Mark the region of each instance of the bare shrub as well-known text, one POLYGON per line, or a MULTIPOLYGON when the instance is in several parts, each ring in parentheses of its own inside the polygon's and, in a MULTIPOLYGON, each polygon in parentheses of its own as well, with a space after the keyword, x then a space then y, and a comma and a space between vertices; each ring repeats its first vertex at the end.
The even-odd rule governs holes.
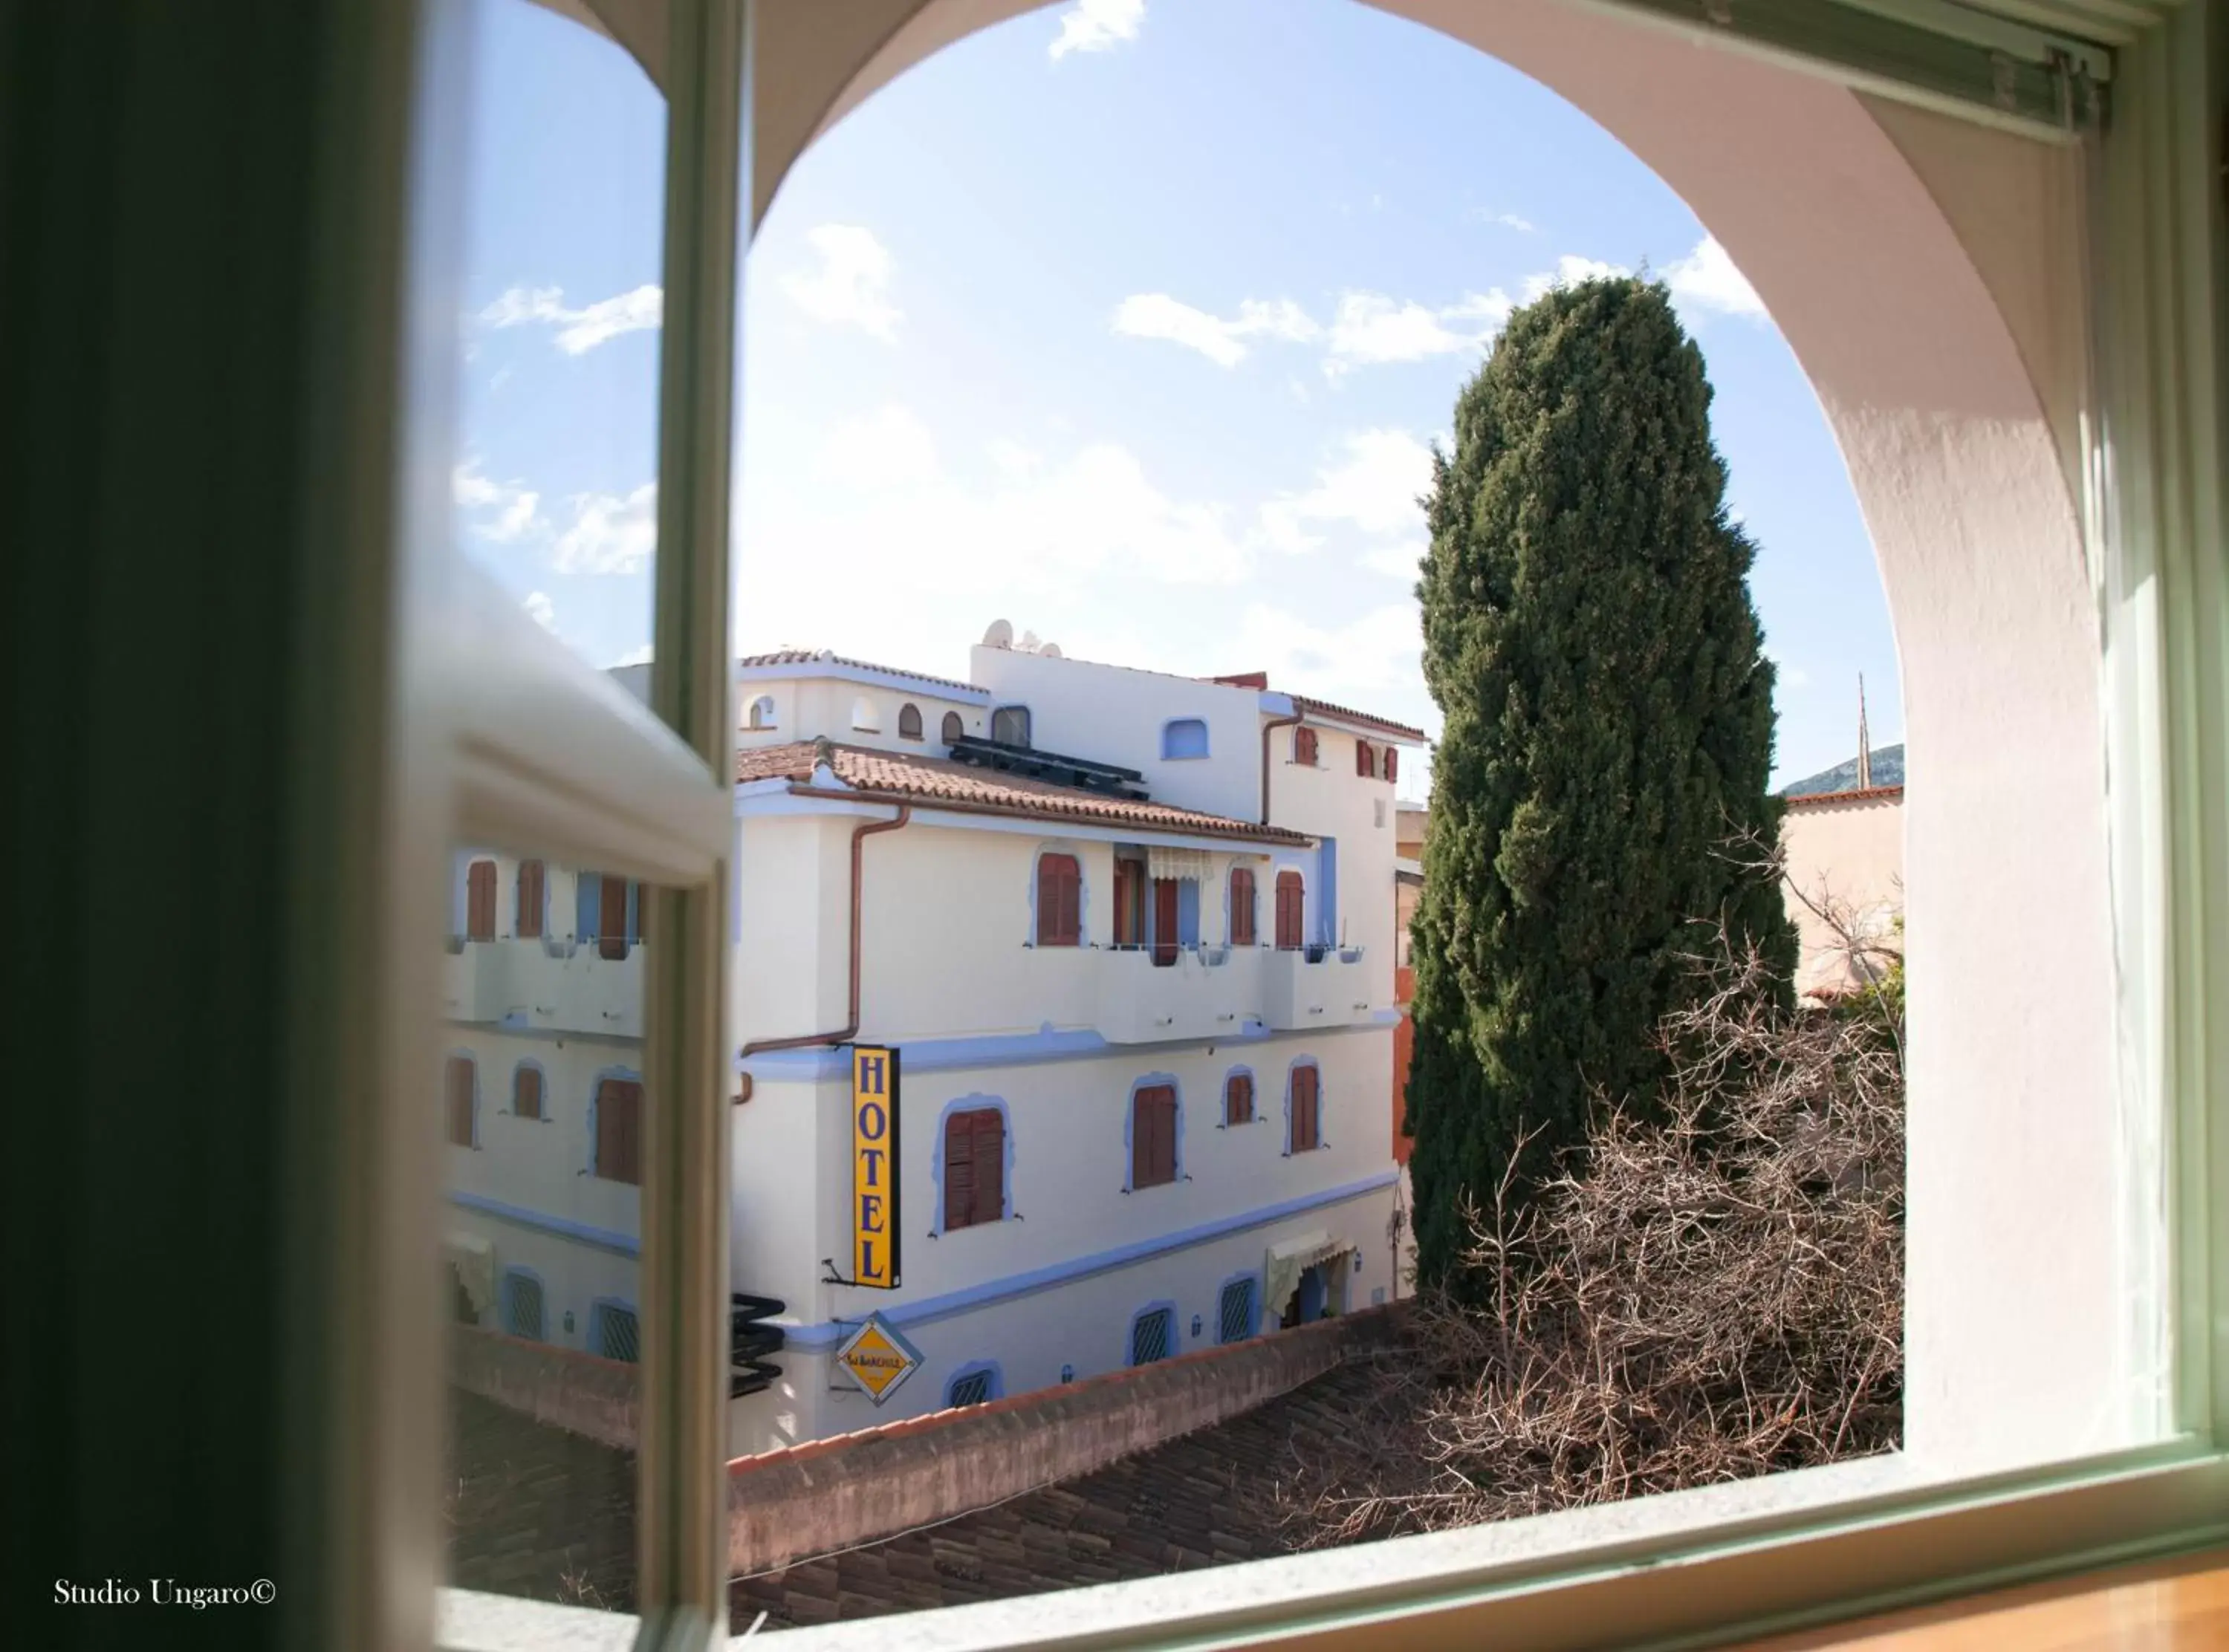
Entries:
POLYGON ((1758 957, 1731 951, 1723 932, 1697 968, 1701 991, 1660 1031, 1673 1076, 1654 1120, 1613 1109, 1583 1154, 1520 1212, 1505 1184, 1490 1211, 1471 1212, 1470 1308, 1429 1291, 1414 1301, 1402 1343, 1383 1353, 1348 1440, 1297 1470, 1279 1489, 1282 1518, 1305 1547, 1458 1526, 1765 1474, 1894 1448, 1901 1425, 1904 1167, 1900 1001, 1873 991, 1842 1010, 1776 1011, 1758 957))

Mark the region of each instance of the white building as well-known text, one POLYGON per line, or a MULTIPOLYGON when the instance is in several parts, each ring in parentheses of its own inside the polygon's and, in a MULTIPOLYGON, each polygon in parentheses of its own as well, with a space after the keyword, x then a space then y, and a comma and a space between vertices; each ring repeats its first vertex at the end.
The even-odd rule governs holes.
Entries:
MULTIPOLYGON (((1420 731, 1270 688, 1261 677, 1198 681, 986 644, 963 682, 798 650, 740 663, 733 1028, 738 1052, 732 1268, 735 1288, 784 1303, 780 1379, 732 1405, 731 1447, 738 1455, 1211 1346, 1392 1295, 1397 1169, 1391 1156, 1396 752, 1420 731), (893 1207, 896 1288, 855 1285, 851 1045, 895 1048, 902 1077, 893 1207), (834 1367, 834 1350, 872 1312, 920 1351, 925 1363, 879 1407, 834 1367)), ((519 865, 493 855, 459 857, 457 932, 470 935, 451 963, 457 1059, 473 1062, 472 1152, 457 1090, 451 1252, 482 1324, 625 1358, 636 1200, 629 1178, 640 985, 626 887, 551 868, 524 874, 549 912, 539 935, 519 936, 519 865)))

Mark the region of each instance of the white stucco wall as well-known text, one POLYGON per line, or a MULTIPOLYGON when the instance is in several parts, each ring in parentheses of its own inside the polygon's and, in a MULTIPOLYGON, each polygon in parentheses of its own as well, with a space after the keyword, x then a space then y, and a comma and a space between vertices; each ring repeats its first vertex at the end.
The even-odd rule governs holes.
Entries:
POLYGON ((978 737, 988 733, 988 712, 976 697, 938 692, 933 686, 883 680, 880 674, 845 672, 842 667, 808 667, 773 676, 769 668, 752 668, 737 684, 737 744, 744 751, 824 736, 839 743, 939 757, 947 753, 941 735, 946 713, 959 713, 966 733, 978 737), (919 741, 900 738, 901 711, 909 703, 921 712, 923 736, 919 741), (763 698, 774 701, 773 727, 755 730, 748 726, 751 708, 763 698), (872 727, 861 728, 857 717, 864 707, 872 727))
MULTIPOLYGON (((1784 906, 1798 932, 1801 954, 1796 985, 1799 993, 1862 985, 1863 980, 1853 967, 1847 944, 1827 918, 1834 917, 1848 924, 1862 940, 1900 950, 1894 923, 1903 912, 1903 803, 1901 791, 1887 796, 1866 794, 1791 802, 1783 816, 1781 837, 1785 862, 1784 906)), ((1874 958, 1872 967, 1885 967, 1884 960, 1874 958)), ((2019 966, 2007 960, 2008 973, 2019 966)))

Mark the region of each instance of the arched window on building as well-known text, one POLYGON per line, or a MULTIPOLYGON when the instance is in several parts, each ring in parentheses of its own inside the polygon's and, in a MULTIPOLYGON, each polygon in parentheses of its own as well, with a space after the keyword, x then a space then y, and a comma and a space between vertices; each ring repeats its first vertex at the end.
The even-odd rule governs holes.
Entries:
POLYGON ((1161 756, 1166 759, 1205 759, 1210 755, 1208 729, 1204 720, 1198 718, 1172 719, 1163 728, 1161 756))
POLYGON ((1314 729, 1301 726, 1294 730, 1293 747, 1294 764, 1314 766, 1319 762, 1317 733, 1314 729))
POLYGON ((954 745, 965 736, 964 720, 957 711, 948 711, 943 714, 941 730, 941 742, 948 746, 954 745))
POLYGON ((945 1118, 943 1142, 943 1230, 949 1231, 1004 1220, 1005 1208, 1005 1119, 997 1108, 986 1107, 953 1112, 945 1118))
POLYGON ((539 1068, 522 1063, 515 1069, 512 1111, 515 1117, 539 1119, 543 1116, 543 1075, 539 1068))
POLYGON ((1292 951, 1302 948, 1305 902, 1305 886, 1301 873, 1288 868, 1277 874, 1275 887, 1275 944, 1278 950, 1292 951))
POLYGON ((910 701, 902 706, 899 714, 897 731, 899 739, 921 742, 924 738, 923 720, 917 706, 910 701))
POLYGON ((1171 1085, 1153 1085, 1139 1087, 1132 1096, 1132 1186, 1133 1190, 1173 1182, 1178 1179, 1178 1106, 1176 1089, 1171 1085))
POLYGON ((1044 852, 1038 858, 1037 868, 1036 915, 1036 944, 1040 946, 1078 946, 1081 943, 1081 877, 1079 862, 1073 855, 1044 852))
POLYGON ((473 940, 491 940, 495 937, 498 894, 498 867, 493 860, 478 860, 471 863, 467 874, 467 938, 473 940))
POLYGON ((1359 777, 1376 778, 1376 750, 1368 741, 1358 740, 1356 744, 1356 771, 1359 777))
POLYGON ((639 1186, 641 1179, 642 1085, 639 1081, 607 1077, 598 1083, 594 1100, 596 1113, 593 1174, 599 1179, 639 1186))
POLYGON ((1256 944, 1256 895, 1254 874, 1250 868, 1237 867, 1230 872, 1229 882, 1229 938, 1230 945, 1250 946, 1256 944))
POLYGON ((855 698, 851 714, 851 727, 855 732, 880 733, 879 715, 873 702, 869 697, 862 695, 855 698))
POLYGON ((1321 1144, 1320 1093, 1319 1070, 1313 1063, 1296 1065, 1290 1071, 1290 1133, 1289 1151, 1294 1154, 1317 1149, 1321 1144))
POLYGON ((1224 1123, 1228 1126, 1251 1124, 1255 1117, 1254 1082, 1251 1074, 1244 1072, 1235 1072, 1227 1076, 1224 1092, 1224 1123))
POLYGON ((760 695, 752 700, 748 708, 746 721, 747 729, 754 731, 773 730, 777 727, 775 702, 772 695, 760 695))
POLYGON ((1025 706, 1006 706, 994 709, 992 720, 991 738, 993 741, 1026 748, 1031 745, 1031 725, 1030 709, 1025 706))

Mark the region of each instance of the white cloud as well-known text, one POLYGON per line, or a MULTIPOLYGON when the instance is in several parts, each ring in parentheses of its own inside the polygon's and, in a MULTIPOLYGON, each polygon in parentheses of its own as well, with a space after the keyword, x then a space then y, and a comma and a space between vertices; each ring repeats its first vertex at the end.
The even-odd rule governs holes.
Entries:
POLYGON ((565 306, 562 288, 511 288, 480 312, 479 319, 485 325, 500 329, 525 324, 542 324, 555 327, 554 343, 565 354, 575 356, 625 334, 658 328, 662 321, 662 288, 646 284, 624 293, 577 309, 565 306))
POLYGON ((554 602, 545 592, 535 591, 528 594, 522 601, 522 607, 536 622, 546 629, 554 630, 554 602))
POLYGON ((498 482, 481 474, 473 462, 468 460, 453 471, 453 498, 459 508, 475 515, 470 528, 479 537, 496 542, 512 542, 540 528, 538 494, 517 482, 498 482))
POLYGON ((1042 461, 1036 452, 1010 439, 999 439, 987 443, 986 451, 994 465, 1004 474, 1012 477, 1025 477, 1035 472, 1042 461))
MULTIPOLYGON (((1410 689, 1422 697, 1422 630, 1419 607, 1412 599, 1371 609, 1338 626, 1320 627, 1293 612, 1262 603, 1249 605, 1242 616, 1232 654, 1251 663, 1249 669, 1267 669, 1272 682, 1306 683, 1309 693, 1336 701, 1343 695, 1362 696, 1390 689, 1410 689)), ((1398 716, 1398 705, 1372 708, 1398 716)))
POLYGON ((1359 557, 1359 565, 1367 570, 1413 583, 1420 577, 1422 562, 1428 548, 1424 541, 1421 541, 1394 542, 1371 547, 1359 557))
POLYGON ((1308 550, 1321 541, 1307 531, 1309 524, 1325 522, 1346 523, 1376 539, 1385 539, 1421 528, 1423 514, 1416 499, 1430 487, 1432 471, 1429 447, 1408 432, 1395 429, 1373 429, 1352 434, 1344 439, 1342 461, 1320 471, 1315 485, 1305 494, 1268 502, 1261 509, 1262 538, 1272 548, 1289 552, 1308 550))
POLYGON ((1056 61, 1072 52, 1101 52, 1136 39, 1145 12, 1145 0, 1081 0, 1060 16, 1061 32, 1048 48, 1050 57, 1056 61))
POLYGON ((805 238, 819 256, 818 270, 791 272, 780 279, 783 290, 806 315, 826 324, 856 326, 883 341, 894 343, 896 326, 903 316, 889 301, 888 290, 892 265, 890 253, 871 231, 860 227, 828 224, 813 227, 805 238))
POLYGON ((1777 650, 1768 648, 1762 650, 1776 667, 1776 688, 1790 692, 1800 691, 1808 687, 1812 681, 1810 674, 1800 666, 1790 663, 1777 650))
POLYGON ((1555 288, 1574 285, 1590 279, 1620 278, 1631 272, 1621 266, 1568 253, 1559 259, 1555 270, 1527 276, 1523 284, 1523 294, 1526 303, 1534 302, 1555 288))
POLYGON ((562 573, 630 573, 641 571, 654 553, 656 535, 656 483, 647 482, 625 496, 595 493, 574 496, 569 502, 574 512, 572 522, 558 537, 552 550, 552 567, 562 573))
POLYGON ((1738 316, 1764 319, 1767 312, 1760 298, 1714 237, 1706 235, 1692 253, 1667 266, 1663 277, 1674 298, 1686 307, 1738 316))
POLYGON ((1318 325, 1291 300, 1243 300, 1237 317, 1228 321, 1183 303, 1165 293, 1132 295, 1117 306, 1112 323, 1115 333, 1134 337, 1166 340, 1195 350, 1225 368, 1236 365, 1248 352, 1244 339, 1260 336, 1290 342, 1306 342, 1318 334, 1318 325))
POLYGON ((1537 226, 1515 213, 1504 212, 1494 215, 1493 221, 1502 226, 1520 233, 1528 234, 1537 233, 1537 226))
POLYGON ((1497 288, 1485 294, 1469 294, 1456 304, 1437 310, 1373 292, 1352 291, 1341 295, 1330 330, 1325 371, 1334 377, 1355 366, 1413 362, 1486 347, 1513 307, 1505 293, 1497 288))
POLYGON ((651 644, 646 644, 626 652, 613 661, 608 668, 613 669, 652 663, 653 659, 653 650, 651 644))
POLYGON ((854 490, 882 490, 917 486, 935 479, 939 469, 934 439, 924 423, 906 407, 889 403, 871 414, 839 422, 824 443, 818 463, 819 474, 838 486, 854 490))

